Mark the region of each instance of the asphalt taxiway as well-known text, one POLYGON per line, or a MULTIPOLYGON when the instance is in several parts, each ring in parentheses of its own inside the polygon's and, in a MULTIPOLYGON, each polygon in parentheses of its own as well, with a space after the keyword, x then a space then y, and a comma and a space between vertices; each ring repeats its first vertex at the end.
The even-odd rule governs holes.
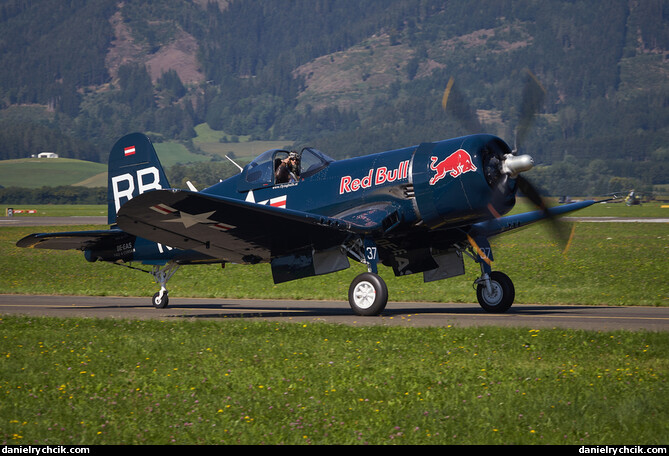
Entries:
POLYGON ((295 322, 318 322, 362 326, 375 325, 420 327, 477 326, 501 326, 508 327, 584 329, 601 331, 620 330, 634 330, 669 331, 669 307, 601 306, 515 304, 506 314, 488 314, 476 304, 390 302, 382 314, 375 317, 362 317, 353 314, 347 302, 341 301, 215 299, 170 297, 170 307, 163 309, 152 308, 149 297, 42 296, 22 295, 0 295, 0 314, 39 316, 129 319, 194 319, 221 320, 240 319, 295 322))

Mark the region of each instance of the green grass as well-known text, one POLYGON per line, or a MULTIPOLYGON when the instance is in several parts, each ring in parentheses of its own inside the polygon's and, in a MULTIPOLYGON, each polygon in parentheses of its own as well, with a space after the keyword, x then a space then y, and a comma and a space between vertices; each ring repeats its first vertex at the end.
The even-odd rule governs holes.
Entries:
POLYGON ((168 168, 178 163, 191 163, 203 161, 211 161, 212 157, 213 156, 201 154, 195 154, 189 151, 183 144, 177 142, 167 141, 169 142, 153 143, 161 164, 164 168, 168 168))
MULTIPOLYGON (((568 217, 614 217, 619 218, 669 218, 669 207, 661 207, 669 204, 657 201, 631 206, 627 206, 622 199, 620 202, 614 202, 595 204, 579 211, 567 214, 568 217)), ((536 210, 536 208, 524 198, 518 198, 517 204, 511 212, 511 214, 536 210)), ((555 206, 557 205, 557 198, 548 198, 549 203, 555 206)), ((581 200, 590 199, 598 200, 602 198, 595 197, 589 198, 577 198, 581 200)))
POLYGON ((246 163, 250 161, 261 153, 274 148, 289 148, 293 142, 288 140, 268 141, 250 141, 248 136, 238 136, 239 142, 229 142, 223 143, 219 140, 225 136, 232 137, 225 132, 213 130, 205 123, 194 127, 197 135, 193 140, 193 143, 206 153, 223 157, 231 152, 234 153, 235 160, 241 163, 246 163))
MULTIPOLYGON (((541 224, 494 238, 492 242, 495 256, 494 269, 506 272, 515 281, 516 303, 669 306, 669 283, 667 279, 669 235, 666 224, 648 223, 577 223, 566 255, 551 239, 545 226, 541 224)), ((16 248, 15 242, 29 233, 97 229, 101 226, 73 227, 7 227, 0 230, 0 293, 82 295, 151 296, 158 288, 149 275, 106 263, 87 263, 80 252, 16 248)), ((346 300, 348 287, 354 276, 364 271, 363 265, 353 263, 350 269, 336 273, 274 285, 269 266, 265 264, 251 266, 227 265, 223 270, 217 265, 183 266, 168 283, 171 297, 269 298, 290 299, 325 299, 346 300)), ((458 302, 477 302, 472 284, 480 272, 477 264, 465 257, 466 275, 424 285, 421 274, 397 278, 388 267, 380 267, 380 273, 389 286, 390 301, 458 302)))
MULTIPOLYGON (((68 319, 0 316, 0 441, 4 444, 456 444, 666 445, 669 441, 669 413, 667 387, 669 340, 664 333, 615 331, 609 332, 522 328, 416 328, 283 323, 248 320, 133 321, 110 319, 68 319)), ((669 240, 666 224, 634 223, 577 223, 566 255, 552 241, 542 224, 494 238, 495 267, 514 278, 519 303, 574 304, 669 305, 667 245, 669 240)), ((96 229, 100 226, 69 227, 5 227, 0 229, 0 293, 151 296, 157 288, 148 275, 105 263, 87 263, 80 252, 15 248, 15 241, 32 232, 96 229)), ((351 279, 364 268, 359 265, 338 273, 274 286, 268 265, 185 266, 170 280, 170 296, 325 299, 344 300, 351 279)), ((387 267, 380 270, 390 289, 391 301, 471 302, 476 300, 471 284, 479 269, 467 259, 467 275, 424 285, 420 274, 396 279, 387 267)), ((49 215, 67 215, 68 207, 39 208, 49 215)), ((81 214, 94 215, 105 207, 81 208, 81 214)), ((660 210, 642 205, 641 212, 660 210)))
POLYGON ((143 321, 2 317, 0 324, 0 354, 3 370, 0 386, 0 440, 4 444, 534 444, 667 444, 669 440, 668 373, 669 339, 662 333, 616 331, 604 333, 555 329, 358 327, 249 321, 143 321))
POLYGON ((38 188, 45 186, 75 185, 87 179, 100 173, 106 172, 107 166, 103 164, 79 160, 62 158, 54 159, 36 159, 27 159, 5 160, 0 161, 0 182, 3 187, 12 187, 38 188))

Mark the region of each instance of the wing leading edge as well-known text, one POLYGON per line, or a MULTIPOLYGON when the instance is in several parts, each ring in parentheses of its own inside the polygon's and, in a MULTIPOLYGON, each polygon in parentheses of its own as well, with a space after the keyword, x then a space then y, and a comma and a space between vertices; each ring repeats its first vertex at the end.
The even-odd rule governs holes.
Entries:
POLYGON ((487 237, 494 236, 513 229, 520 228, 545 219, 551 216, 558 216, 587 207, 598 202, 593 200, 587 200, 585 201, 577 202, 549 208, 546 210, 538 210, 514 215, 506 216, 477 223, 472 226, 471 235, 479 235, 487 237))

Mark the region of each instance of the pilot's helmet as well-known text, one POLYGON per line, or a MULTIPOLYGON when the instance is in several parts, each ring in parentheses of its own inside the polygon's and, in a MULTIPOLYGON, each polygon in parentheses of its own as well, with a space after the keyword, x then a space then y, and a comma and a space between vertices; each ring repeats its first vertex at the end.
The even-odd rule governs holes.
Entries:
POLYGON ((296 151, 291 151, 289 154, 289 159, 293 159, 297 160, 299 159, 298 155, 296 151))

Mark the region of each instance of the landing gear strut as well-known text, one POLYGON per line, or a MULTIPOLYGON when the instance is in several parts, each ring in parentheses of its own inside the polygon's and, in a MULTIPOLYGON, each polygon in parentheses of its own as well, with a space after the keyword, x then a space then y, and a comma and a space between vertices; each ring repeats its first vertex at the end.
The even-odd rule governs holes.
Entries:
POLYGON ((158 283, 161 287, 160 291, 154 294, 152 299, 152 303, 155 308, 167 308, 169 301, 168 294, 168 290, 165 288, 168 281, 174 274, 178 270, 180 265, 171 261, 162 266, 158 265, 154 265, 151 272, 156 283, 158 283))
POLYGON ((482 308, 486 311, 492 313, 504 313, 511 307, 515 298, 515 288, 510 278, 505 274, 499 271, 492 271, 491 267, 492 259, 492 251, 486 238, 478 238, 475 240, 468 236, 470 246, 469 252, 464 251, 480 265, 481 269, 481 276, 475 280, 477 299, 482 308))
POLYGON ((511 306, 515 297, 515 289, 511 280, 507 275, 499 271, 493 271, 488 274, 483 273, 482 277, 476 280, 477 288, 477 299, 482 308, 488 312, 493 313, 502 313, 507 311, 511 306))

